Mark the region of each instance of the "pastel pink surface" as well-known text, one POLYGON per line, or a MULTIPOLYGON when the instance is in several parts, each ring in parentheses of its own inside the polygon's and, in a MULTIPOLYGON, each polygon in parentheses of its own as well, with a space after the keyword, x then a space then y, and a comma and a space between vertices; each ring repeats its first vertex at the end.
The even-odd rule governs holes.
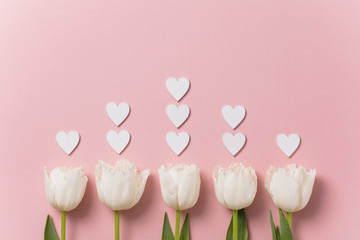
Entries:
POLYGON ((212 170, 215 165, 227 166, 234 162, 241 162, 256 169, 258 176, 258 192, 253 204, 246 210, 249 224, 250 239, 271 239, 269 208, 276 210, 264 187, 265 171, 272 165, 282 167, 293 162, 318 171, 313 194, 307 207, 293 216, 294 239, 356 239, 360 197, 359 163, 360 109, 360 2, 356 0, 284 1, 168 1, 161 0, 141 1, 5 1, 0 2, 0 107, 2 111, 0 140, 1 166, 0 173, 1 239, 42 239, 46 213, 50 213, 58 230, 60 229, 60 213, 52 208, 45 198, 43 167, 53 168, 57 166, 83 166, 90 180, 83 200, 76 210, 67 214, 67 239, 113 239, 113 213, 98 201, 94 179, 94 167, 100 159, 113 163, 121 157, 131 160, 141 169, 151 169, 151 174, 142 199, 133 209, 122 212, 120 221, 121 239, 160 239, 164 211, 168 211, 171 222, 174 226, 175 214, 162 202, 157 170, 160 165, 170 163, 196 163, 201 169, 201 193, 197 205, 190 210, 191 233, 192 239, 223 239, 232 213, 217 202, 212 181, 212 170), (190 105, 191 115, 180 130, 176 130, 165 114, 166 105, 176 102, 166 90, 165 79, 172 76, 188 78, 191 82, 190 90, 180 103, 190 105), (71 156, 67 156, 56 143, 55 136, 59 130, 77 130, 81 136, 80 144, 71 156), (302 139, 301 146, 289 160, 278 148, 275 140, 278 133, 298 133, 302 139), (167 131, 187 131, 191 137, 190 145, 178 158, 165 143, 167 131), (131 114, 118 129, 105 112, 106 104, 111 101, 128 103, 131 107, 131 114), (233 131, 222 118, 221 109, 226 104, 245 106, 247 115, 239 127, 233 131), (131 141, 120 157, 106 142, 106 131, 124 129, 131 133, 131 141), (223 132, 243 132, 247 137, 247 144, 236 157, 232 157, 222 144, 223 132))

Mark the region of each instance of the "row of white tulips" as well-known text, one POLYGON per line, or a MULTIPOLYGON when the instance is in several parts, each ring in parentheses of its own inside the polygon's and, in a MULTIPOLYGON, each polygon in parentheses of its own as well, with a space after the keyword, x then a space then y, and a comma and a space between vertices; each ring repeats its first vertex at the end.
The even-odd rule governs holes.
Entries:
MULTIPOLYGON (((127 210, 137 204, 143 194, 150 171, 146 170, 140 172, 132 162, 122 159, 113 166, 100 160, 95 169, 95 175, 98 198, 104 205, 115 212, 115 220, 118 224, 120 210, 127 210)), ((311 195, 316 174, 315 170, 306 171, 303 167, 293 164, 283 168, 271 167, 266 173, 265 186, 275 205, 289 214, 300 210, 306 206, 311 195)), ((180 211, 188 209, 194 206, 198 200, 200 189, 200 169, 194 164, 188 165, 184 164, 174 165, 170 164, 166 166, 162 166, 158 169, 162 198, 166 204, 177 211, 177 217, 175 233, 175 240, 179 240, 179 227, 180 211)), ((225 207, 234 211, 233 218, 237 216, 237 211, 251 205, 257 192, 257 176, 254 169, 250 167, 246 167, 241 163, 235 163, 226 169, 216 165, 213 172, 213 181, 217 200, 225 207)), ((81 201, 84 195, 88 179, 83 170, 79 167, 74 169, 56 168, 50 172, 45 167, 45 183, 47 199, 53 207, 62 212, 62 229, 61 239, 65 240, 65 220, 66 212, 75 209, 81 201)), ((115 239, 119 239, 119 229, 115 226, 115 239)), ((237 239, 237 232, 234 226, 233 239, 237 239)))

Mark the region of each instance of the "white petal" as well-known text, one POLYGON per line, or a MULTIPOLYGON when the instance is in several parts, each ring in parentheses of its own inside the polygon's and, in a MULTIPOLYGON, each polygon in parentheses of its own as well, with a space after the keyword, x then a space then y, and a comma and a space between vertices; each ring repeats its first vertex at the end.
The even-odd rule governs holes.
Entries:
POLYGON ((169 169, 166 169, 165 166, 161 166, 159 170, 159 175, 161 191, 164 202, 170 207, 174 209, 177 209, 177 198, 178 182, 174 182, 174 173, 172 173, 172 176, 169 172, 169 169))
POLYGON ((253 201, 256 194, 257 188, 257 180, 255 172, 252 168, 244 168, 242 164, 236 166, 232 165, 229 170, 224 171, 223 181, 224 193, 224 199, 228 208, 236 210, 248 207, 253 201), (235 169, 231 169, 235 167, 235 169))
POLYGON ((178 192, 178 209, 180 210, 184 210, 193 207, 197 201, 199 196, 200 186, 200 170, 195 165, 191 165, 187 167, 182 171, 181 172, 179 185, 178 192))
POLYGON ((55 168, 50 174, 50 182, 54 185, 55 201, 55 208, 62 211, 69 211, 77 207, 84 195, 88 179, 84 173, 80 168, 69 169, 63 168, 55 168))
POLYGON ((99 199, 104 205, 113 210, 124 210, 128 209, 132 207, 138 202, 142 195, 149 173, 149 171, 144 171, 141 173, 138 171, 134 164, 125 159, 120 159, 122 160, 116 162, 114 167, 109 164, 100 160, 95 170, 98 195, 99 199))
POLYGON ((314 183, 316 174, 316 170, 313 169, 306 173, 301 184, 302 189, 301 196, 301 206, 296 210, 300 210, 304 208, 307 204, 311 196, 314 183))
POLYGON ((54 208, 58 208, 57 207, 55 199, 55 188, 50 179, 49 173, 46 167, 44 167, 45 186, 46 191, 46 195, 49 202, 54 208))
POLYGON ((278 168, 273 174, 270 182, 271 183, 267 182, 268 186, 267 188, 270 195, 275 205, 283 210, 288 212, 292 212, 296 210, 300 205, 300 185, 297 179, 284 169, 278 168))
POLYGON ((222 170, 222 169, 220 166, 216 166, 214 169, 213 173, 213 177, 215 192, 217 200, 225 207, 228 208, 224 200, 224 196, 222 182, 221 183, 222 176, 220 175, 222 170))
POLYGON ((95 179, 97 190, 99 200, 103 203, 104 203, 104 193, 101 180, 102 178, 103 168, 105 164, 104 162, 100 160, 98 164, 96 165, 95 170, 95 179))
POLYGON ((124 169, 122 170, 118 169, 114 172, 111 171, 114 169, 106 169, 103 173, 101 182, 104 195, 104 204, 113 210, 122 210, 126 209, 130 204, 136 193, 137 185, 136 177, 133 172, 128 172, 124 169))
POLYGON ((141 180, 139 184, 138 182, 138 186, 136 195, 131 204, 132 205, 129 205, 128 209, 132 208, 132 207, 138 203, 140 199, 143 194, 148 177, 150 173, 149 169, 141 172, 141 180))

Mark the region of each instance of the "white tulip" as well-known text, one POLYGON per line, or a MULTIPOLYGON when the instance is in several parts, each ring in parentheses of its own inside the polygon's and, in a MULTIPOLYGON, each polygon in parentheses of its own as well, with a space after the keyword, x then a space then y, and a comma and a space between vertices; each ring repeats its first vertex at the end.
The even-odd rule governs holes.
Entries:
POLYGON ((170 164, 167 166, 161 166, 158 171, 159 172, 160 184, 163 199, 166 204, 170 207, 176 210, 184 210, 193 207, 197 201, 199 196, 201 179, 200 181, 200 170, 197 166, 193 164, 189 165, 184 164, 174 165, 170 164))
POLYGON ((219 166, 215 166, 213 173, 213 178, 217 200, 225 207, 233 210, 237 210, 245 208, 251 205, 255 197, 257 190, 257 176, 254 169, 250 167, 246 168, 240 163, 232 163, 228 169, 225 169, 219 166))
POLYGON ((78 206, 82 199, 84 195, 88 179, 87 177, 80 167, 69 169, 62 167, 53 169, 50 174, 45 166, 44 170, 45 174, 45 181, 46 195, 48 200, 53 207, 61 211, 68 211, 72 210, 78 206))
POLYGON ((114 167, 100 160, 95 169, 96 186, 99 199, 103 204, 114 211, 125 210, 132 208, 140 199, 143 193, 150 171, 146 170, 139 172, 134 164, 125 159, 121 159, 120 161, 117 161, 114 167))
POLYGON ((279 168, 271 167, 267 172, 265 182, 265 186, 273 201, 276 206, 281 209, 285 211, 290 213, 298 211, 304 208, 307 204, 310 198, 312 191, 315 179, 316 173, 316 169, 311 169, 310 171, 306 171, 306 169, 300 166, 297 168, 295 164, 291 164, 284 168, 279 168))

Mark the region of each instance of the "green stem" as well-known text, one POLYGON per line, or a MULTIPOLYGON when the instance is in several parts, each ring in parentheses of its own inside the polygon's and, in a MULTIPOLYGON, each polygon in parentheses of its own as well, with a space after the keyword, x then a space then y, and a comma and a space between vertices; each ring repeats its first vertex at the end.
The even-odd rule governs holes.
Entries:
POLYGON ((179 236, 180 222, 181 211, 180 210, 176 210, 176 219, 175 234, 175 240, 179 240, 179 236))
POLYGON ((287 221, 291 231, 292 225, 291 227, 292 219, 292 213, 291 212, 287 212, 287 221))
POLYGON ((119 240, 120 239, 119 230, 119 211, 115 211, 115 240, 119 240))
POLYGON ((66 213, 67 212, 63 211, 61 213, 61 240, 65 240, 66 234, 66 213))
POLYGON ((233 210, 233 238, 231 239, 236 240, 238 240, 238 222, 237 224, 238 220, 238 210, 233 210))

